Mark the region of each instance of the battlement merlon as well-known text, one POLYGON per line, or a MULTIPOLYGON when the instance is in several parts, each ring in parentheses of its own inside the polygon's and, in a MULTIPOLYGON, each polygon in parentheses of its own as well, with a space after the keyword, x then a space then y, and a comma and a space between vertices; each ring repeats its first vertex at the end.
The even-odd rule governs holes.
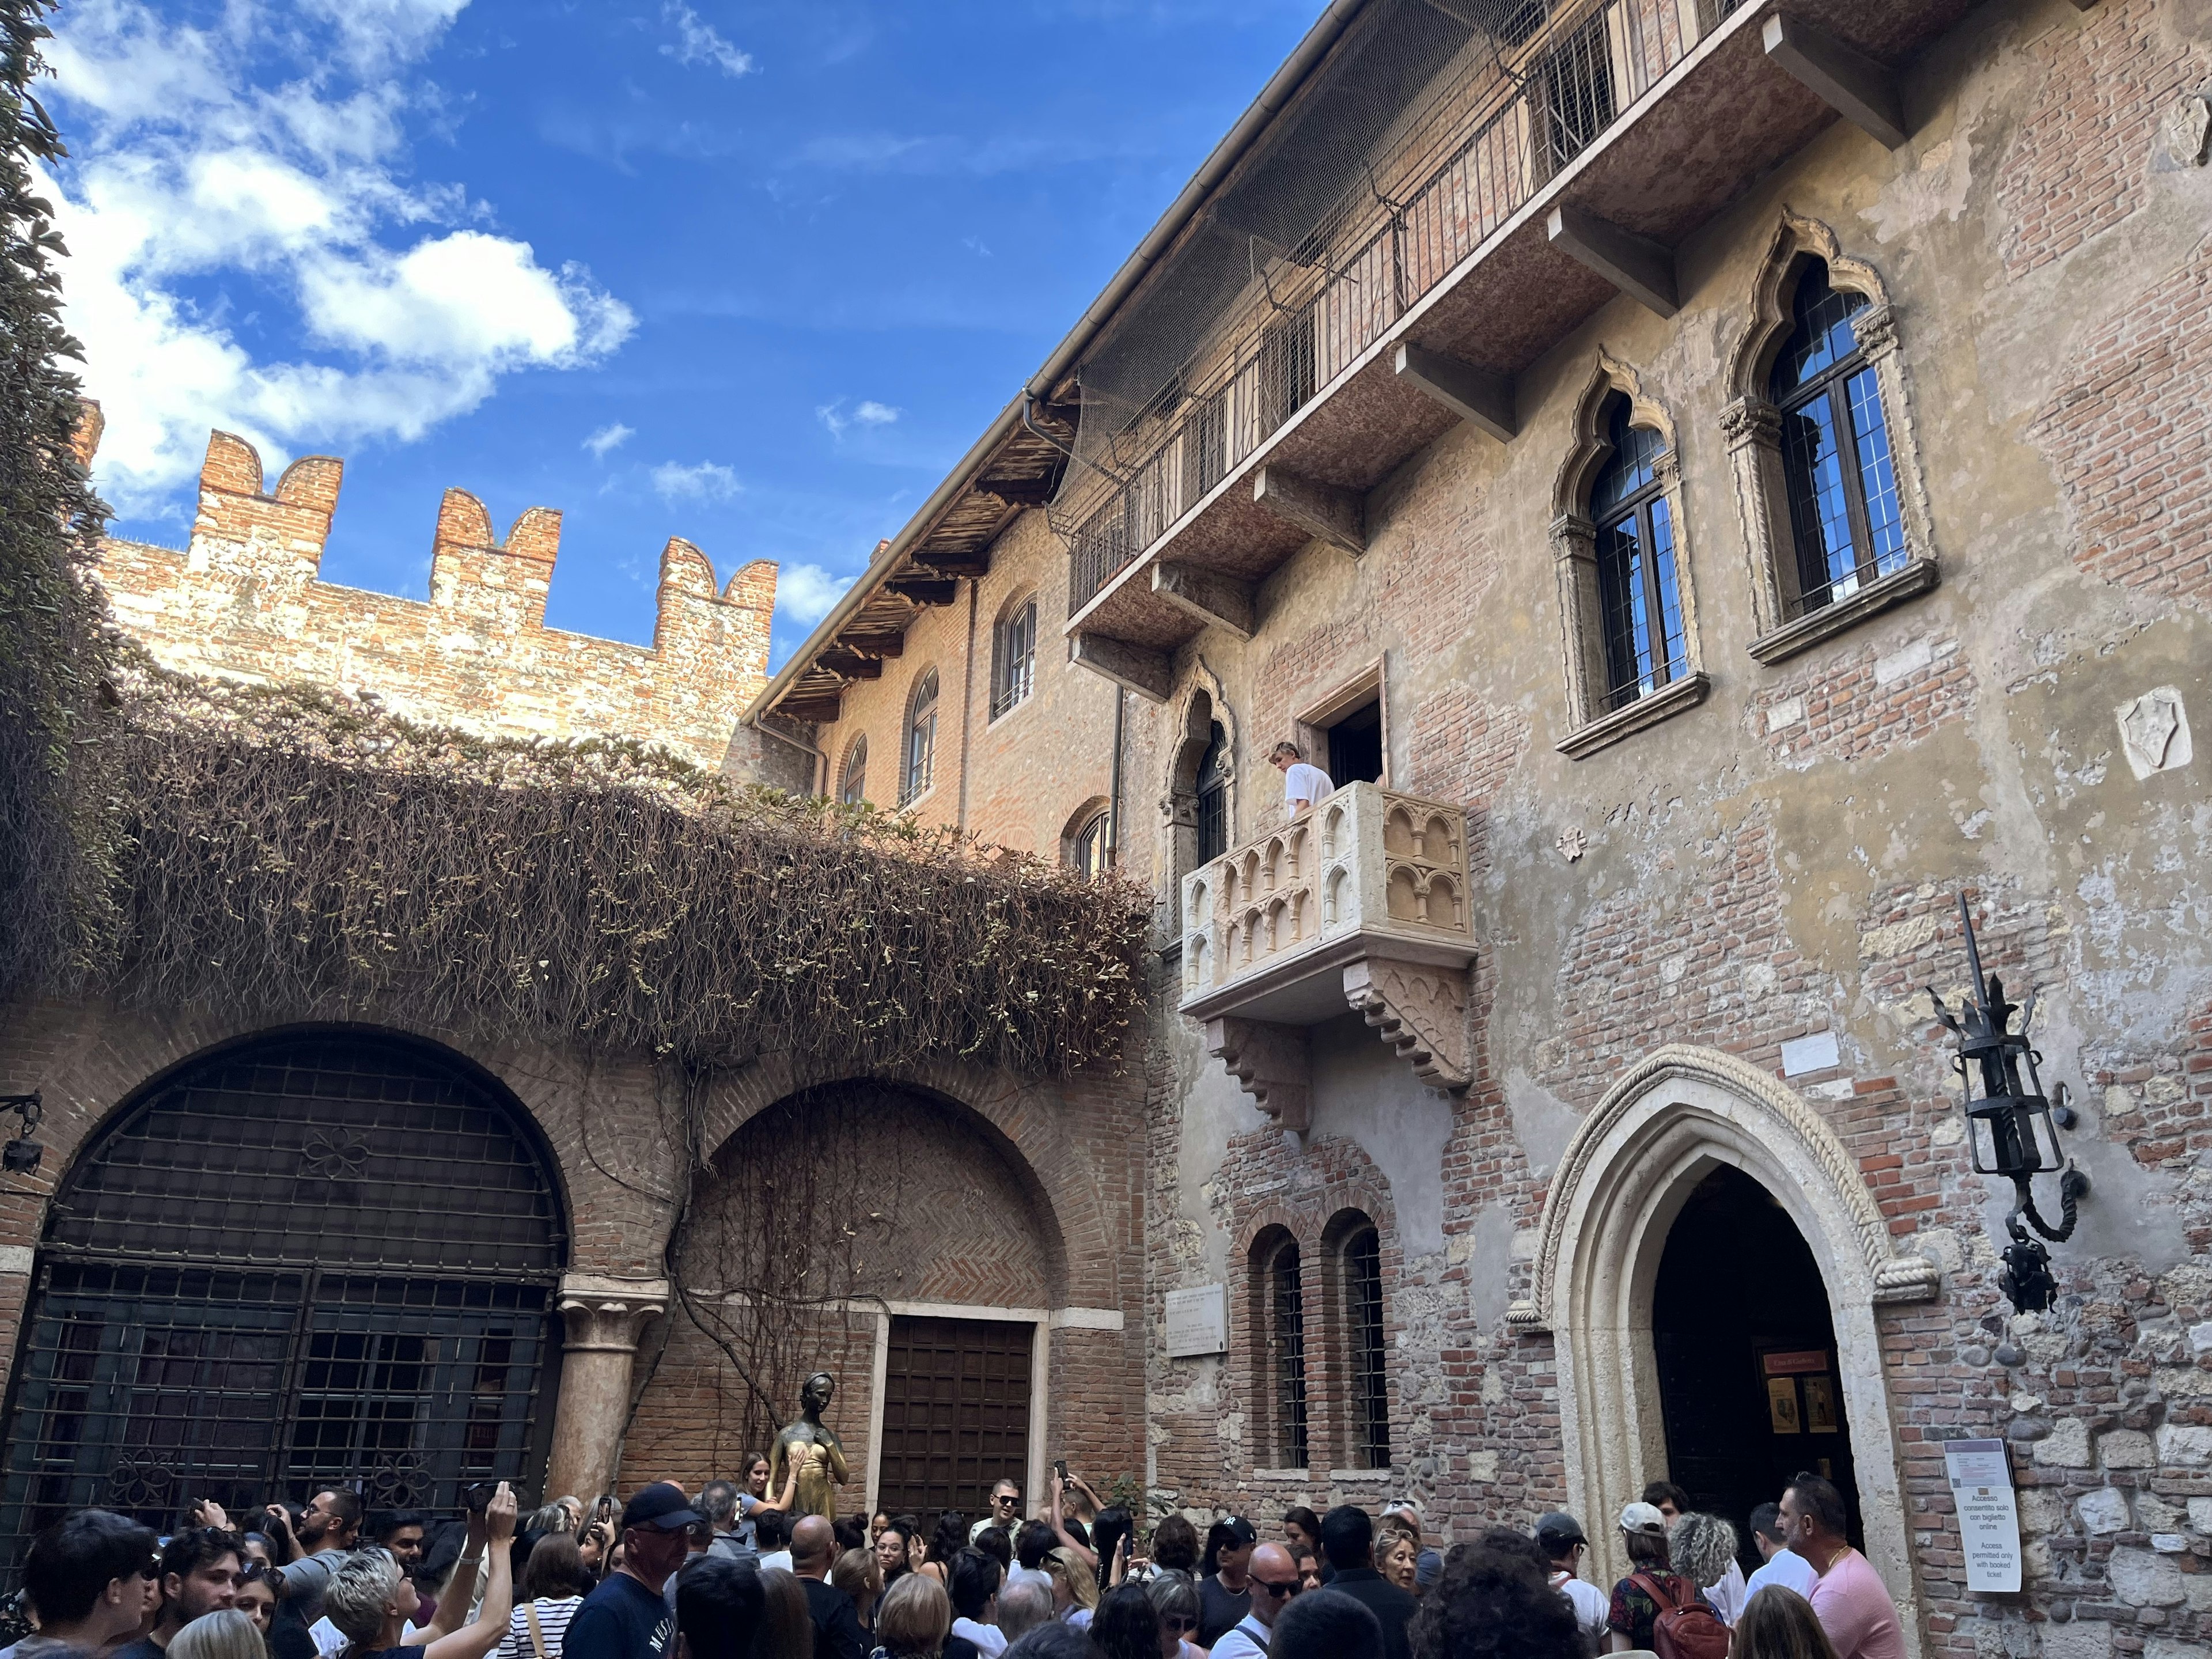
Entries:
MULTIPOLYGON (((662 552, 653 646, 646 647, 544 627, 544 606, 562 532, 559 511, 528 508, 500 538, 481 500, 464 489, 447 491, 435 523, 429 604, 321 581, 319 572, 343 471, 340 460, 317 456, 294 462, 268 493, 260 454, 241 437, 218 432, 211 434, 190 545, 183 553, 111 538, 102 544, 101 576, 119 620, 173 668, 258 680, 276 678, 370 689, 418 717, 508 734, 562 737, 611 732, 671 744, 711 766, 724 763, 737 715, 765 682, 778 571, 773 561, 751 562, 721 587, 705 553, 678 537, 662 552)), ((76 441, 88 462, 98 439, 98 414, 88 409, 76 441)))

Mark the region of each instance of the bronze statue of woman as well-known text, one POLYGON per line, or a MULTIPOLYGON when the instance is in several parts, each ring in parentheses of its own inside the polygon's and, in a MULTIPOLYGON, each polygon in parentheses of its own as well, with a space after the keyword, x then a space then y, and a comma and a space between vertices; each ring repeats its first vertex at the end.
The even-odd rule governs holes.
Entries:
POLYGON ((836 1488, 848 1480, 848 1468, 838 1437, 823 1424, 822 1416, 833 1395, 835 1383, 830 1374, 818 1372, 807 1379, 801 1391, 799 1419, 778 1431, 770 1453, 769 1490, 781 1489, 788 1467, 797 1468, 797 1486, 790 1512, 793 1516, 813 1514, 835 1521, 836 1515, 836 1488))

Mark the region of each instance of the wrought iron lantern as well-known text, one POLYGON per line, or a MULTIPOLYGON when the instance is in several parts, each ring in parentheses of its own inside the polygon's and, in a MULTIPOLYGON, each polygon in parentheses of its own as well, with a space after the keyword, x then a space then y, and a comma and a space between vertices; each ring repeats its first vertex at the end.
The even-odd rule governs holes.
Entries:
POLYGON ((2078 1200, 2089 1189, 2089 1178, 2064 1153, 2058 1133, 2075 1122, 2063 1081, 2046 1099, 2039 1076, 2039 1054, 2027 1038, 2037 994, 2032 988, 2021 1006, 2006 1001, 2001 979, 1984 973, 1966 900, 1962 893, 1959 904, 1974 989, 1955 1018, 1932 987, 1928 988, 1939 1019, 1960 1041, 1952 1063, 1960 1077, 1966 1132, 1974 1171, 2011 1180, 2016 1200, 2005 1224, 2011 1241, 2003 1250, 1999 1286, 2019 1312, 2043 1311, 2057 1299, 2049 1251, 2027 1229, 2052 1242, 2065 1242, 2076 1228, 2078 1200), (2038 1174, 2060 1170, 2061 1222, 2054 1229, 2036 1206, 2032 1182, 2038 1174), (2021 1014, 2020 1030, 2010 1030, 2014 1013, 2021 1014), (1974 1096, 1978 1072, 1982 1095, 1974 1096))
POLYGON ((19 1116, 20 1133, 0 1147, 0 1166, 13 1173, 32 1173, 40 1167, 44 1147, 29 1138, 42 1117, 42 1095, 37 1091, 22 1095, 0 1096, 0 1116, 12 1112, 19 1116))

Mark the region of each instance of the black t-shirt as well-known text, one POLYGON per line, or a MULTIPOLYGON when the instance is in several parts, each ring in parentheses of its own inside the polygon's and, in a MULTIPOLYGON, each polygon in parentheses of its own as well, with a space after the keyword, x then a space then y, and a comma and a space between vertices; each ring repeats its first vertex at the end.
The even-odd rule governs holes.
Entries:
POLYGON ((833 1585, 810 1577, 799 1579, 808 1602, 810 1615, 817 1632, 816 1659, 864 1659, 870 1647, 860 1624, 855 1605, 850 1595, 833 1585))
POLYGON ((412 1644, 379 1650, 359 1651, 349 1647, 345 1652, 348 1659, 423 1659, 427 1644, 412 1644))
POLYGON ((1200 1629, 1196 1638, 1197 1645, 1209 1649, 1251 1613, 1250 1592, 1231 1593, 1222 1585, 1217 1575, 1207 1575, 1199 1582, 1201 1601, 1200 1629))
POLYGON ((674 1648, 674 1618, 665 1600, 628 1573, 615 1573, 587 1596, 571 1620, 562 1642, 563 1659, 665 1659, 674 1648))

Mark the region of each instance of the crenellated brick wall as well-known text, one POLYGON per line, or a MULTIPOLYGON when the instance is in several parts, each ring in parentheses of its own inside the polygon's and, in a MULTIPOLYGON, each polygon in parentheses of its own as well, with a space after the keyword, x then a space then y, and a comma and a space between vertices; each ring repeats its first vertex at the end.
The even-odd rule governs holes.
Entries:
POLYGON ((339 498, 343 463, 330 457, 296 459, 269 487, 258 453, 243 440, 219 431, 210 437, 190 542, 182 551, 113 538, 104 544, 101 575, 117 619, 166 665, 183 672, 261 683, 302 683, 372 693, 410 717, 517 738, 634 738, 659 742, 700 764, 780 781, 791 751, 737 724, 744 708, 764 683, 778 567, 755 560, 720 587, 711 562, 690 542, 671 538, 661 556, 654 644, 644 647, 545 627, 545 605, 559 549, 561 514, 542 507, 526 509, 501 538, 479 499, 459 488, 447 490, 435 520, 428 604, 323 581, 319 570, 339 498))

